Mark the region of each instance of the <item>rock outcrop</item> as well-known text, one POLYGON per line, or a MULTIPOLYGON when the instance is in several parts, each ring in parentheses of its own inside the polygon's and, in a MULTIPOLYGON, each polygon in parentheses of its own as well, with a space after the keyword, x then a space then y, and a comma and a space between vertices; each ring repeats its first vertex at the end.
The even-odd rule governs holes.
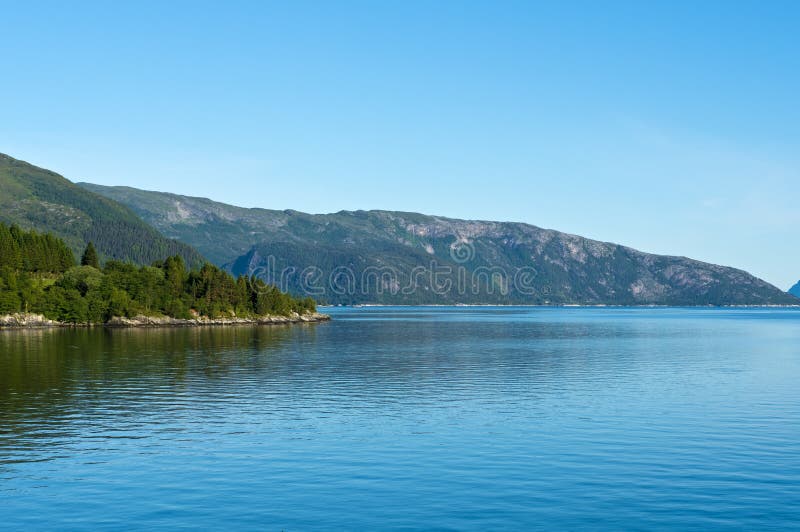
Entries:
POLYGON ((245 325, 247 324, 258 325, 308 323, 321 322, 331 320, 328 315, 316 313, 302 315, 295 313, 290 316, 267 316, 255 318, 242 318, 234 317, 218 318, 200 317, 189 319, 183 319, 167 317, 137 316, 131 318, 121 317, 115 317, 108 321, 105 325, 109 327, 168 327, 245 325))
POLYGON ((47 319, 45 316, 39 314, 23 313, 15 313, 15 314, 0 316, 0 327, 19 328, 37 328, 62 326, 66 324, 47 319))
MULTIPOLYGON (((131 318, 123 317, 114 317, 104 324, 96 324, 96 326, 117 327, 121 328, 130 327, 185 327, 208 326, 253 325, 269 325, 322 322, 330 320, 329 316, 321 313, 299 314, 295 313, 289 316, 266 316, 255 318, 239 318, 235 317, 221 318, 198 317, 191 319, 180 319, 163 316, 136 316, 131 318)), ((0 328, 39 328, 62 327, 77 327, 86 326, 89 324, 76 324, 60 322, 48 319, 44 315, 25 313, 17 313, 10 315, 0 316, 0 328)))

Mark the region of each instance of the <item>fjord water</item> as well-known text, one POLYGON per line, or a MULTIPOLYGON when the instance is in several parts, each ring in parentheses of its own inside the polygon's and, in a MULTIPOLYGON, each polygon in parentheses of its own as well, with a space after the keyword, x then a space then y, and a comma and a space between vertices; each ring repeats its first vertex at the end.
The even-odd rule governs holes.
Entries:
POLYGON ((776 309, 586 309, 582 308, 368 308, 331 310, 334 322, 307 326, 132 330, 0 331, 0 528, 100 528, 363 529, 406 528, 467 529, 590 528, 792 528, 800 524, 800 311, 776 309))

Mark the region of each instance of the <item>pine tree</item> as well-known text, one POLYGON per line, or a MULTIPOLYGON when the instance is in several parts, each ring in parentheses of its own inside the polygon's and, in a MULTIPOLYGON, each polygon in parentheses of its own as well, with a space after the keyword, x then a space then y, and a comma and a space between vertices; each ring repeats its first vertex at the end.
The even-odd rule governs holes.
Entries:
POLYGON ((99 261, 95 248, 92 242, 90 241, 87 246, 82 257, 81 262, 81 266, 91 266, 98 269, 100 268, 99 261))

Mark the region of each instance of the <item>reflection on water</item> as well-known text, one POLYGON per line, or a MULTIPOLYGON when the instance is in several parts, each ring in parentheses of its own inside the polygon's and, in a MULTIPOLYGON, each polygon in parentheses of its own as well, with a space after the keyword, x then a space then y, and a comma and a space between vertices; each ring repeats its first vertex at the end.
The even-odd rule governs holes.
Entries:
POLYGON ((454 308, 369 308, 334 310, 334 322, 308 326, 113 330, 0 331, 0 493, 7 522, 19 527, 118 527, 231 526, 250 528, 518 528, 535 526, 684 527, 791 527, 800 517, 800 312, 780 310, 454 308))
POLYGON ((13 438, 18 445, 26 442, 37 443, 42 427, 50 434, 56 426, 68 430, 72 420, 96 413, 99 407, 112 417, 136 407, 148 408, 169 405, 185 396, 186 389, 193 381, 222 379, 237 371, 256 372, 269 368, 271 360, 258 354, 280 346, 291 335, 288 326, 269 327, 170 328, 152 329, 41 329, 0 332, 0 353, 6 354, 0 361, 0 434, 5 438, 13 438))

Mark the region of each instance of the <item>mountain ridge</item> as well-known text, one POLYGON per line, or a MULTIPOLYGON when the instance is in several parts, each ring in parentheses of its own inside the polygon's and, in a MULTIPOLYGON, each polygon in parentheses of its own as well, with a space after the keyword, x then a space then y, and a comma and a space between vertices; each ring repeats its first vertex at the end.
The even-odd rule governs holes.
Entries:
POLYGON ((800 304, 800 300, 740 269, 716 265, 684 257, 651 254, 610 242, 603 242, 524 223, 468 220, 396 211, 343 211, 327 214, 307 214, 298 211, 235 207, 203 198, 124 187, 109 187, 84 183, 79 185, 124 204, 165 234, 193 245, 211 260, 236 274, 258 274, 294 293, 313 295, 320 301, 339 304, 487 304, 628 304, 717 305, 800 304), (450 290, 442 291, 433 278, 436 270, 449 270, 450 276, 441 280, 450 290))

